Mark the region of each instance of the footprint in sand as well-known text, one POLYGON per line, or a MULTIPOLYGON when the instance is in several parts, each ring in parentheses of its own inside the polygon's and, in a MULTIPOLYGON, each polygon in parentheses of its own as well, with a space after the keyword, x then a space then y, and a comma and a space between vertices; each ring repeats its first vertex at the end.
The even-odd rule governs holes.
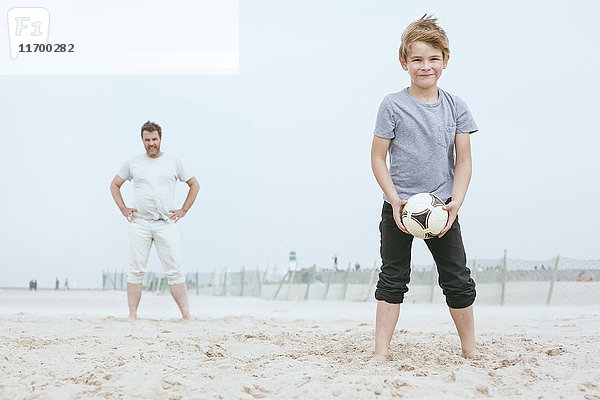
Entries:
POLYGON ((547 355, 552 356, 556 356, 565 353, 566 351, 565 349, 561 347, 557 347, 557 348, 550 349, 545 352, 547 355))
POLYGON ((251 386, 243 385, 242 391, 254 397, 255 398, 263 398, 267 397, 268 396, 266 395, 271 393, 271 391, 261 387, 261 386, 255 384, 251 386))

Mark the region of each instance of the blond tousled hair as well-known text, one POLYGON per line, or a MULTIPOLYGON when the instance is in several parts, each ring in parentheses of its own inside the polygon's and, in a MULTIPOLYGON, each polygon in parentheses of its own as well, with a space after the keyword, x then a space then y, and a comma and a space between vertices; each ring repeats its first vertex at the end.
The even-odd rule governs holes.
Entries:
POLYGON ((411 44, 417 41, 424 42, 441 51, 443 56, 443 59, 446 60, 450 53, 449 48, 449 41, 445 32, 437 23, 437 19, 430 15, 425 14, 424 16, 408 25, 401 37, 401 44, 399 50, 399 55, 401 60, 406 63, 408 59, 411 44))

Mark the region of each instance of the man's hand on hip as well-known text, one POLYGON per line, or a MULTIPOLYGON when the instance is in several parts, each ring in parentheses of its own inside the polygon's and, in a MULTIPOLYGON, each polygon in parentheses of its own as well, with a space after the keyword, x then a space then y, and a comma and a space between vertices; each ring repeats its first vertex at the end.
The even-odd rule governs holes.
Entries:
POLYGON ((135 209, 126 207, 124 207, 120 209, 123 215, 124 216, 125 216, 128 222, 132 222, 137 216, 136 213, 139 212, 135 209))
POLYGON ((186 215, 187 211, 186 211, 182 209, 177 209, 179 210, 171 210, 169 211, 171 214, 169 218, 172 220, 175 220, 173 221, 178 222, 178 220, 182 218, 186 215))

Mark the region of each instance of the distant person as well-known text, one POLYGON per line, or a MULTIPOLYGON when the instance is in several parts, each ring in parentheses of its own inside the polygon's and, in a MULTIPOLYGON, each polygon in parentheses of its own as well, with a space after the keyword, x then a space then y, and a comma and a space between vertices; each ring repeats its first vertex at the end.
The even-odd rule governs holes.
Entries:
POLYGON ((402 223, 401 215, 408 198, 420 192, 433 193, 447 202, 443 209, 448 212, 448 222, 438 236, 425 241, 437 265, 440 283, 460 338, 463 358, 473 358, 476 354, 473 311, 473 303, 476 297, 475 284, 466 263, 466 257, 457 215, 465 197, 471 176, 470 134, 479 130, 464 101, 457 96, 438 88, 437 83, 449 60, 448 37, 432 16, 425 16, 410 24, 402 34, 399 57, 402 68, 408 72, 411 82, 409 87, 385 97, 378 111, 371 152, 372 171, 385 195, 380 226, 382 266, 375 294, 377 304, 374 361, 387 360, 391 340, 410 278, 411 249, 413 237, 402 223), (390 167, 385 163, 389 153, 390 167))
POLYGON ((334 255, 333 259, 334 261, 334 270, 336 271, 340 270, 338 268, 338 259, 337 255, 334 255))
POLYGON ((110 185, 111 194, 120 211, 129 223, 129 240, 131 263, 127 276, 127 294, 130 320, 137 318, 137 309, 142 295, 142 283, 146 270, 147 260, 153 242, 166 273, 171 293, 179 308, 184 319, 190 318, 187 288, 181 265, 180 238, 176 223, 186 215, 196 198, 199 188, 198 182, 179 158, 161 152, 162 129, 158 124, 148 121, 141 128, 141 138, 146 152, 129 159, 120 169, 110 185), (173 209, 176 180, 187 183, 189 190, 182 209, 173 209), (121 186, 127 180, 133 181, 134 201, 134 208, 126 207, 120 191, 121 186))
POLYGON ((361 264, 357 263, 355 265, 355 270, 358 271, 360 270, 360 265, 361 264))
POLYGON ((58 278, 56 278, 55 285, 55 290, 59 290, 59 282, 58 278))
POLYGON ((65 281, 64 286, 65 290, 69 290, 69 288, 68 279, 65 279, 65 281))
POLYGON ((302 276, 302 283, 309 283, 310 278, 310 274, 308 272, 304 272, 302 276))
POLYGON ((30 291, 33 290, 33 280, 30 280, 29 285, 29 289, 30 291))

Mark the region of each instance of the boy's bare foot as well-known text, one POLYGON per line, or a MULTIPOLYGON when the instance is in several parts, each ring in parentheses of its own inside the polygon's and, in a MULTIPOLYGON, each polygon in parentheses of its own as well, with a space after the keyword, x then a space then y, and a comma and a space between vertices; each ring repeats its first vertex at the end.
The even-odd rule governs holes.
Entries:
POLYGON ((464 350, 463 348, 462 353, 462 357, 468 359, 472 359, 476 357, 477 356, 477 352, 476 349, 468 350, 464 350))
POLYGON ((185 320, 191 320, 192 318, 190 314, 188 313, 184 315, 181 317, 185 320))
POLYGON ((128 317, 129 320, 132 321, 137 319, 137 316, 135 315, 131 315, 131 313, 128 317))

